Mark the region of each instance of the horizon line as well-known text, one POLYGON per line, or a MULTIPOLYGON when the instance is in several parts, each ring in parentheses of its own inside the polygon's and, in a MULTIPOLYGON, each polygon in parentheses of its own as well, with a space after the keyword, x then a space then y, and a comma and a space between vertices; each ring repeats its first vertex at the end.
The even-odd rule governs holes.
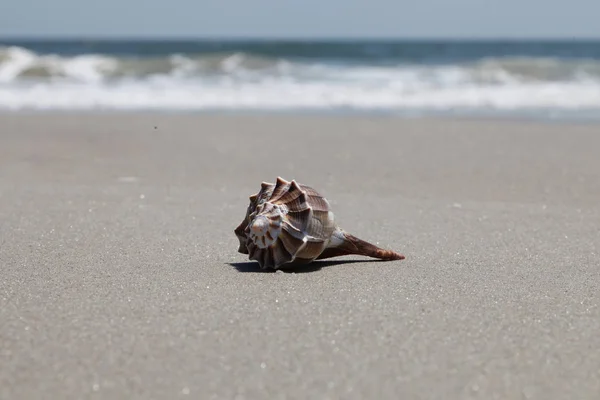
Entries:
POLYGON ((67 35, 6 35, 0 34, 0 40, 25 41, 71 41, 75 40, 86 41, 203 41, 221 41, 240 42, 249 41, 292 42, 338 42, 361 41, 367 42, 372 41, 431 41, 439 42, 444 41, 449 42, 456 41, 483 42, 548 41, 557 42, 580 41, 600 41, 600 36, 490 36, 391 36, 279 36, 257 36, 247 35, 243 36, 223 35, 165 35, 161 36, 139 35, 67 35))

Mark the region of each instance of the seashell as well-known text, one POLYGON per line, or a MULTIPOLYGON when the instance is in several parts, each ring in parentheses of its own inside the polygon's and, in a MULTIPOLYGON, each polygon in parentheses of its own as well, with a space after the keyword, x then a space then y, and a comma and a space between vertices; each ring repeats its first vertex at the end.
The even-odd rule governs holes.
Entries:
POLYGON ((257 261, 262 269, 276 269, 305 264, 315 260, 353 254, 366 256, 384 260, 401 260, 405 258, 402 254, 380 248, 348 233, 337 226, 328 201, 319 193, 311 187, 297 183, 294 179, 290 182, 278 177, 275 184, 263 182, 260 190, 257 194, 250 196, 245 218, 234 231, 240 243, 238 252, 249 255, 249 259, 257 261))

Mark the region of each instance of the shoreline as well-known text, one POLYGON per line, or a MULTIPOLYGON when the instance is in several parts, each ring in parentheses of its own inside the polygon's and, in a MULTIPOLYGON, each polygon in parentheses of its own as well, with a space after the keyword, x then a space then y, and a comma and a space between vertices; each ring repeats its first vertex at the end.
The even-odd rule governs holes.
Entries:
POLYGON ((135 115, 140 117, 163 116, 229 117, 250 117, 317 119, 375 119, 405 121, 443 121, 471 122, 541 124, 546 125, 600 125, 600 115, 593 117, 569 116, 560 116, 552 117, 540 115, 514 115, 509 112, 505 115, 498 115, 494 112, 487 114, 466 112, 461 114, 453 114, 449 112, 432 113, 383 111, 355 110, 350 111, 336 110, 241 110, 212 109, 202 110, 136 109, 104 109, 90 110, 54 109, 28 109, 12 110, 0 109, 0 116, 39 115, 53 115, 72 116, 76 115, 89 116, 118 116, 135 115))

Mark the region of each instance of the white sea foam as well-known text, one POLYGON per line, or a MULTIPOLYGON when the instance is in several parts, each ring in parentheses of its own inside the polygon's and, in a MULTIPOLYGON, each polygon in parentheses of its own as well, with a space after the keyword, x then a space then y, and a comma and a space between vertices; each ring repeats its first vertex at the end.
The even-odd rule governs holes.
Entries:
POLYGON ((9 110, 35 109, 44 110, 134 110, 138 109, 183 110, 221 109, 238 110, 340 109, 410 111, 509 111, 540 110, 565 112, 585 110, 600 113, 600 64, 596 61, 570 61, 550 59, 490 59, 472 63, 439 65, 411 64, 383 65, 306 63, 249 56, 242 53, 193 57, 182 55, 151 59, 120 58, 90 54, 70 57, 37 54, 18 47, 0 48, 0 109, 9 110))

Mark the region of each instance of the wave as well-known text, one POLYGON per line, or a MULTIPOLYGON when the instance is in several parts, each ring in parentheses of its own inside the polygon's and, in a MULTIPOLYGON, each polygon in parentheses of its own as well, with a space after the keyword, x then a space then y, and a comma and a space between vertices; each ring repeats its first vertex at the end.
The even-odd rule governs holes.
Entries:
POLYGON ((167 75, 181 77, 206 76, 257 71, 265 73, 274 72, 284 72, 288 62, 256 56, 249 56, 243 53, 215 54, 193 57, 177 54, 173 54, 166 57, 118 57, 103 55, 87 54, 68 57, 56 55, 39 55, 26 49, 18 47, 0 47, 0 82, 8 82, 21 79, 50 79, 54 80, 61 79, 84 82, 96 82, 100 80, 109 81, 124 78, 141 78, 167 75))
POLYGON ((475 61, 439 64, 399 62, 382 64, 377 62, 345 63, 323 59, 303 61, 237 52, 201 54, 173 54, 166 56, 144 57, 85 54, 71 56, 48 54, 42 55, 21 47, 0 47, 0 109, 156 109, 179 110, 214 109, 319 109, 346 108, 370 110, 508 110, 530 109, 535 110, 600 110, 600 61, 533 57, 507 57, 483 58, 475 61))

